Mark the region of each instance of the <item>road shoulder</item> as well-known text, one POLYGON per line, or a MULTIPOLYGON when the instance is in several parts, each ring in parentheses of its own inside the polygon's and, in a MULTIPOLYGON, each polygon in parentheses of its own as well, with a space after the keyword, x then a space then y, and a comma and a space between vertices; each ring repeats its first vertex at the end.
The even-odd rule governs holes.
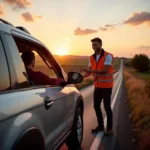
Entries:
MULTIPOLYGON (((121 87, 120 99, 118 100, 119 102, 118 107, 118 111, 116 115, 114 111, 114 116, 115 116, 119 117, 115 119, 118 119, 113 121, 116 121, 114 124, 116 128, 115 131, 116 138, 118 143, 119 143, 121 150, 134 150, 134 146, 132 142, 132 124, 130 119, 129 118, 130 112, 128 107, 127 98, 127 92, 125 87, 124 80, 121 87)), ((117 105, 116 108, 117 110, 117 105)))
POLYGON ((126 90, 124 85, 124 81, 123 81, 117 97, 116 102, 114 106, 113 113, 113 129, 114 135, 112 136, 107 137, 103 137, 101 142, 99 150, 134 150, 134 147, 132 141, 132 126, 130 118, 129 120, 129 115, 130 113, 128 107, 128 105, 126 101, 127 99, 127 95, 126 90))

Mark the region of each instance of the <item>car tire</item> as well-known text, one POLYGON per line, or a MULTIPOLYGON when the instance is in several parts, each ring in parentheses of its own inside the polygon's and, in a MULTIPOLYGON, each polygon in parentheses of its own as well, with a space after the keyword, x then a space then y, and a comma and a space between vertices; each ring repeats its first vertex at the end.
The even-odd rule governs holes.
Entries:
POLYGON ((41 135, 39 130, 34 129, 32 130, 31 130, 27 132, 18 140, 17 141, 14 145, 12 149, 15 150, 45 150, 44 140, 43 139, 42 135, 41 135))
POLYGON ((76 149, 81 147, 81 145, 83 137, 83 113, 81 109, 82 108, 78 108, 76 112, 76 113, 73 126, 71 133, 66 143, 68 147, 68 148, 72 149, 76 149))

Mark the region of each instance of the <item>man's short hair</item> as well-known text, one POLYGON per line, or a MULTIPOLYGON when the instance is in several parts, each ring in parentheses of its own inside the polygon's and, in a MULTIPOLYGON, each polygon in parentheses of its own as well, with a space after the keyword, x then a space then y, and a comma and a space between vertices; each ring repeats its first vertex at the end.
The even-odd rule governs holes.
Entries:
POLYGON ((102 40, 99 38, 97 37, 93 39, 92 38, 91 42, 97 42, 101 44, 102 44, 102 40))
POLYGON ((27 51, 23 52, 21 56, 23 61, 25 65, 26 66, 30 65, 35 58, 35 54, 31 51, 27 51))

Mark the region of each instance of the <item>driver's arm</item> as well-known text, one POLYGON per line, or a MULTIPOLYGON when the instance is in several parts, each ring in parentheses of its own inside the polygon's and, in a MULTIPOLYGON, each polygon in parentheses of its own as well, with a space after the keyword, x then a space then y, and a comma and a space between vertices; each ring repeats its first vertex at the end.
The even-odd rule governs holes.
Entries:
POLYGON ((45 85, 61 85, 59 84, 63 83, 63 79, 61 78, 51 78, 47 75, 39 71, 38 70, 38 75, 40 84, 45 85))

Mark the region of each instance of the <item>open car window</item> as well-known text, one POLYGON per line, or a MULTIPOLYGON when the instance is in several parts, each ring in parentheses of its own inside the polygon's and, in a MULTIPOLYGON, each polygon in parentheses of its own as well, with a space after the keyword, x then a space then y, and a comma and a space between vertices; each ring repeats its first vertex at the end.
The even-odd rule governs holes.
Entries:
POLYGON ((52 66, 46 58, 44 61, 38 53, 35 52, 37 51, 33 51, 35 54, 35 70, 40 71, 52 78, 57 78, 58 77, 54 70, 52 66))
POLYGON ((21 56, 24 52, 28 51, 32 51, 35 55, 35 63, 34 72, 31 73, 31 70, 30 73, 26 67, 26 70, 29 81, 32 86, 36 86, 37 84, 37 83, 34 83, 33 79, 37 78, 39 78, 35 80, 38 80, 38 84, 40 86, 42 82, 39 81, 44 79, 48 81, 47 83, 44 83, 44 85, 57 86, 53 84, 55 82, 53 82, 50 84, 48 80, 49 77, 50 81, 52 79, 64 78, 63 77, 60 66, 57 63, 53 57, 45 47, 41 45, 27 40, 21 39, 17 37, 14 37, 14 39, 17 45, 20 55, 21 56), (31 80, 31 76, 32 74, 32 78, 31 80), (34 77, 35 75, 35 78, 34 77))

